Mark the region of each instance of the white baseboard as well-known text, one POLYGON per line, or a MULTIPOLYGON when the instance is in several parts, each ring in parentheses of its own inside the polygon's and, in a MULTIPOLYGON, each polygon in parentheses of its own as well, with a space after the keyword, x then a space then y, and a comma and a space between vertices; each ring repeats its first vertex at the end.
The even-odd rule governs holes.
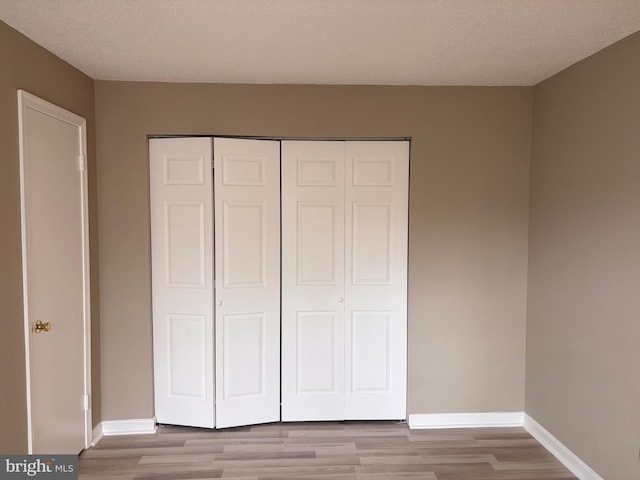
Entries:
POLYGON ((152 434, 156 432, 156 423, 155 418, 150 418, 148 419, 134 419, 107 421, 101 422, 94 430, 94 445, 102 436, 121 435, 146 434, 152 434))
POLYGON ((552 454, 569 470, 580 480, 602 480, 604 479, 549 432, 531 417, 523 412, 493 412, 491 413, 463 413, 441 414, 410 414, 408 424, 411 429, 436 429, 459 428, 498 427, 523 427, 544 447, 552 454))
POLYGON ((512 427, 523 426, 524 420, 524 412, 491 412, 489 413, 461 413, 439 414, 413 414, 409 415, 409 427, 413 429, 434 429, 457 428, 501 427, 512 427))
MULTIPOLYGON (((523 427, 543 446, 580 480, 605 480, 541 425, 531 417, 523 412, 491 412, 489 413, 460 413, 438 414, 410 414, 408 424, 411 429, 479 428, 484 427, 523 427)), ((93 446, 104 436, 140 434, 151 434, 156 432, 156 422, 154 417, 149 419, 132 419, 100 422, 93 430, 93 446)))
POLYGON ((542 445, 551 453, 569 470, 580 480, 603 480, 603 478, 592 469, 576 455, 529 415, 524 414, 524 428, 542 445))
POLYGON ((103 438, 104 434, 102 427, 102 423, 99 423, 93 430, 92 435, 92 439, 91 446, 94 446, 103 438))

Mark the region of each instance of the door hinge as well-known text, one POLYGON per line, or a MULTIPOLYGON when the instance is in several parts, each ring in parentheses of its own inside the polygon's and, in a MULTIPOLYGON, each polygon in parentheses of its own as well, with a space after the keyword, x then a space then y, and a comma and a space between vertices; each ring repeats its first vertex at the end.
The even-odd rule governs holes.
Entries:
POLYGON ((84 411, 88 411, 89 409, 89 395, 86 394, 82 396, 82 408, 84 411))
POLYGON ((84 171, 86 167, 86 164, 84 155, 78 155, 78 163, 79 169, 80 171, 84 171))

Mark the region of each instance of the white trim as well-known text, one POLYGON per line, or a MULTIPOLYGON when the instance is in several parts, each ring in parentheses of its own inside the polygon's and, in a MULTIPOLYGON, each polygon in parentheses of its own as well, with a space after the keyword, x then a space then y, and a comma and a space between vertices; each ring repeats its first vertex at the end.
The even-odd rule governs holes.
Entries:
POLYGON ((524 428, 543 446, 552 454, 569 470, 580 480, 603 480, 603 478, 556 438, 533 418, 526 414, 524 416, 524 428))
POLYGON ((29 454, 33 453, 32 445, 33 443, 32 426, 31 403, 30 349, 29 336, 30 335, 29 314, 28 280, 27 275, 28 268, 26 250, 27 250, 26 227, 26 216, 25 183, 24 178, 25 172, 24 121, 24 109, 28 108, 25 105, 27 98, 24 91, 18 90, 18 98, 19 148, 20 186, 21 218, 21 237, 23 293, 23 315, 25 351, 26 390, 27 436, 27 446, 29 454))
POLYGON ((143 419, 132 419, 108 421, 104 421, 97 426, 95 430, 101 431, 103 436, 120 435, 147 434, 152 434, 156 432, 156 422, 155 418, 143 419))
POLYGON ((100 423, 93 429, 92 434, 92 438, 91 445, 92 447, 96 445, 104 436, 103 427, 103 425, 104 424, 100 423))
POLYGON ((603 478, 529 415, 523 412, 494 412, 490 413, 460 413, 438 414, 410 414, 408 424, 411 429, 475 428, 480 427, 523 427, 529 433, 546 449, 580 480, 603 480, 603 478))
POLYGON ((437 414, 411 414, 408 421, 410 429, 429 429, 462 428, 497 427, 512 427, 523 426, 524 420, 524 412, 491 412, 489 413, 459 413, 437 414))
MULTIPOLYGON (((24 325, 26 392, 27 422, 28 453, 33 453, 33 427, 31 407, 32 403, 31 386, 30 340, 31 326, 29 320, 29 313, 26 214, 25 201, 25 152, 24 141, 26 125, 25 120, 25 110, 32 109, 78 128, 78 142, 81 155, 86 159, 87 155, 86 122, 84 118, 37 97, 23 90, 17 90, 19 134, 20 191, 21 209, 21 223, 24 325)), ((88 407, 85 411, 85 431, 84 438, 85 448, 89 447, 92 441, 91 376, 91 316, 89 246, 88 180, 87 168, 81 173, 82 246, 83 270, 83 357, 84 363, 83 382, 84 396, 90 400, 88 407)))

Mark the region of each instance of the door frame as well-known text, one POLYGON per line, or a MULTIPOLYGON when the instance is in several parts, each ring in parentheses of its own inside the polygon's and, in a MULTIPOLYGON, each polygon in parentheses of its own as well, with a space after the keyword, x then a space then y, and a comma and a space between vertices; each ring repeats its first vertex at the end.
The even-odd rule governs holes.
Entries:
POLYGON ((33 444, 30 346, 29 301, 27 259, 26 204, 25 177, 25 149, 24 140, 27 127, 25 121, 27 109, 33 110, 68 124, 77 128, 81 157, 78 158, 80 174, 82 243, 83 297, 83 368, 84 414, 85 429, 84 440, 85 448, 90 447, 92 440, 91 377, 91 319, 90 286, 89 225, 88 192, 88 177, 86 165, 87 150, 86 127, 86 119, 20 89, 17 91, 18 109, 19 139, 20 189, 21 219, 22 270, 23 282, 23 313, 25 352, 26 394, 28 453, 32 454, 33 444))

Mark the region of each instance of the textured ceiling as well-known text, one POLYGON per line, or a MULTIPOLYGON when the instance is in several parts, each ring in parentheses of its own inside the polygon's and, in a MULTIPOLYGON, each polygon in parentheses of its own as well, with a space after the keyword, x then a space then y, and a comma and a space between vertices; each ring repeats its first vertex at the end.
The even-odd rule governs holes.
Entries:
POLYGON ((176 82, 436 85, 532 85, 640 29, 640 0, 0 0, 0 19, 95 79, 176 82))

